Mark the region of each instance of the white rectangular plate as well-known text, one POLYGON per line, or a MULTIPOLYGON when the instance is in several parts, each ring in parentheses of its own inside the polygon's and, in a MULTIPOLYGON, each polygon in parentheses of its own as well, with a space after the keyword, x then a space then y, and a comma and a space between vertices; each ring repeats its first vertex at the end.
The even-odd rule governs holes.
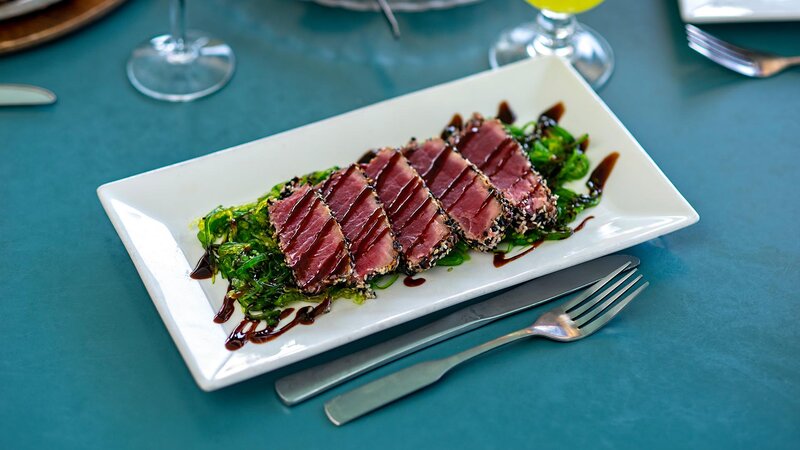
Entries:
POLYGON ((240 146, 101 186, 97 194, 129 253, 155 305, 199 386, 210 391, 282 367, 376 332, 475 297, 620 250, 697 222, 697 214, 608 108, 569 65, 556 58, 542 58, 479 74, 384 102, 240 146), (613 150, 621 153, 600 205, 589 212, 596 217, 581 231, 565 241, 548 242, 529 255, 499 269, 493 268, 491 254, 476 254, 471 261, 449 272, 439 267, 425 273, 426 283, 413 289, 398 283, 362 305, 341 299, 312 326, 299 326, 275 340, 261 345, 248 344, 234 353, 225 349, 223 341, 243 316, 239 310, 227 324, 219 325, 211 321, 227 290, 225 281, 196 281, 187 276, 203 251, 190 224, 218 205, 234 205, 254 200, 274 184, 303 173, 336 165, 344 166, 359 158, 365 150, 388 145, 402 146, 412 135, 421 138, 437 135, 455 112, 493 114, 500 100, 508 100, 522 122, 533 118, 553 104, 563 100, 567 110, 562 122, 567 129, 591 134, 591 145, 588 154, 594 165, 613 150))
POLYGON ((762 21, 787 21, 800 20, 800 0, 679 0, 682 19, 686 22, 695 23, 757 22, 762 21))

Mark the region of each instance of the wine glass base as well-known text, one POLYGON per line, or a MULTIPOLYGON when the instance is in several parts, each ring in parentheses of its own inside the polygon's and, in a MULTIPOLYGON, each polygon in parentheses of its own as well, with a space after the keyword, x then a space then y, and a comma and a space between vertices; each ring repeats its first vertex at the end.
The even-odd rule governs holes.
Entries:
POLYGON ((148 96, 160 100, 175 102, 191 101, 211 94, 222 88, 231 79, 235 66, 235 57, 231 48, 223 42, 201 33, 189 31, 186 35, 185 50, 179 52, 170 35, 158 36, 144 43, 133 51, 127 65, 128 78, 136 89, 148 96))
POLYGON ((556 49, 549 49, 537 43, 538 28, 535 23, 527 23, 504 31, 489 52, 489 60, 493 69, 501 66, 540 55, 557 55, 566 58, 591 86, 596 90, 600 89, 608 80, 613 72, 614 66, 614 54, 612 48, 602 36, 592 29, 582 24, 577 24, 569 46, 556 49))

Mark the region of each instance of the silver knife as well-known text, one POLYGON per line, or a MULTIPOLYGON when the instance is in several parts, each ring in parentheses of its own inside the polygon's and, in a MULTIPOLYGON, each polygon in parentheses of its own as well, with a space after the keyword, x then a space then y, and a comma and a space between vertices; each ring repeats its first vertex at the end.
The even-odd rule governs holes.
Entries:
POLYGON ((53 104, 56 100, 56 95, 51 91, 37 86, 21 84, 0 84, 0 106, 20 106, 53 104))
POLYGON ((351 379, 412 353, 497 320, 569 294, 596 282, 629 261, 629 270, 639 266, 639 258, 627 255, 610 255, 569 268, 535 279, 489 299, 462 309, 418 329, 368 348, 321 365, 309 368, 277 380, 275 384, 275 389, 280 399, 287 405, 297 404, 351 379))

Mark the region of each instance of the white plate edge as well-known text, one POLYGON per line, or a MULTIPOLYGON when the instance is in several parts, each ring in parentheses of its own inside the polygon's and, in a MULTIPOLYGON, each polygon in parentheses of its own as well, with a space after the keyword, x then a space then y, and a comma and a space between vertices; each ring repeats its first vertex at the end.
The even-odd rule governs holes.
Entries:
MULTIPOLYGON (((313 355, 298 353, 284 356, 279 364, 272 361, 268 369, 261 368, 268 363, 256 364, 227 376, 216 378, 217 374, 232 357, 232 353, 222 360, 211 379, 203 376, 197 361, 187 346, 177 326, 160 302, 165 302, 155 286, 155 282, 121 222, 118 213, 110 204, 110 191, 115 186, 154 173, 167 170, 200 160, 218 157, 247 145, 276 138, 286 133, 299 131, 307 127, 344 118, 361 110, 415 95, 423 95, 428 91, 459 82, 491 75, 495 70, 488 70, 364 106, 321 120, 228 148, 103 184, 97 188, 97 194, 115 229, 133 262, 160 316, 197 384, 204 391, 213 391, 289 365, 320 354, 362 338, 470 299, 506 288, 520 283, 637 245, 651 239, 668 234, 696 223, 699 219, 699 215, 630 132, 602 99, 580 76, 571 65, 556 57, 546 57, 542 59, 556 60, 579 80, 594 99, 645 156, 687 210, 691 212, 685 220, 675 222, 663 228, 657 228, 628 241, 620 241, 606 248, 600 248, 583 256, 568 264, 554 265, 551 269, 532 278, 526 278, 526 274, 519 274, 511 278, 451 297, 447 306, 413 311, 382 323, 380 328, 352 333, 348 342, 330 342, 319 347, 313 355)), ((531 61, 522 61, 509 66, 526 64, 531 61)))
POLYGON ((698 16, 694 14, 695 9, 690 6, 687 0, 678 0, 680 16, 685 23, 700 24, 748 23, 769 22, 787 22, 800 20, 800 10, 795 14, 789 14, 773 13, 771 14, 755 12, 756 13, 740 16, 698 16))

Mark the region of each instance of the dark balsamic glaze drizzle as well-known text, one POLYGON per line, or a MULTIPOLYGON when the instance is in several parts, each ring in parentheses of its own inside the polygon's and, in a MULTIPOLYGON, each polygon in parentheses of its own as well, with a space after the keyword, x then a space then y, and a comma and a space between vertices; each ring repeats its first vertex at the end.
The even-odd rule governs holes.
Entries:
POLYGON ((245 318, 232 332, 227 339, 225 343, 226 350, 234 351, 239 349, 244 346, 249 339, 249 337, 260 321, 245 318))
POLYGON ((598 196, 602 193, 605 185, 619 157, 619 152, 613 152, 606 156, 601 162, 592 172, 586 184, 589 189, 591 195, 598 196))
POLYGON ((585 153, 587 151, 590 144, 590 139, 588 135, 586 135, 584 140, 580 143, 578 147, 581 151, 585 153))
POLYGON ((213 320, 216 323, 224 323, 228 321, 234 311, 234 303, 236 299, 235 295, 231 294, 232 287, 233 286, 229 285, 225 296, 223 300, 223 303, 213 320))
POLYGON ((421 277, 417 278, 413 278, 413 276, 406 276, 403 281, 403 284, 408 287, 416 287, 421 285, 425 283, 426 279, 421 277))
POLYGON ((558 102, 558 103, 554 105, 540 115, 540 121, 543 121, 543 119, 548 118, 555 122, 555 123, 559 122, 565 111, 565 107, 562 102, 558 102))
POLYGON ((596 218, 593 216, 588 216, 576 227, 573 229, 573 233, 575 233, 583 229, 587 222, 590 220, 596 218))
POLYGON ((508 102, 504 100, 499 104, 498 111, 496 117, 503 123, 509 125, 513 124, 516 120, 516 115, 509 106, 508 102))
POLYGON ((449 122, 448 127, 453 127, 459 130, 463 129, 463 119, 461 115, 457 113, 451 118, 450 124, 449 122))
POLYGON ((524 256, 531 252, 540 246, 545 240, 541 239, 532 244, 529 248, 511 257, 506 257, 506 252, 494 252, 493 264, 495 268, 499 268, 524 256))
POLYGON ((367 164, 374 159, 377 155, 377 150, 374 149, 366 151, 357 161, 357 164, 367 164))
POLYGON ((213 276, 213 270, 210 257, 210 252, 207 250, 197 263, 196 266, 190 274, 191 278, 196 280, 209 279, 213 276))
POLYGON ((456 113, 452 118, 449 124, 445 127, 440 136, 444 140, 459 132, 463 129, 464 123, 462 116, 460 114, 456 113))
MULTIPOLYGON (((294 327, 299 324, 306 325, 313 324, 318 316, 330 311, 331 297, 326 297, 325 300, 316 306, 307 306, 300 309, 296 312, 294 318, 288 323, 281 327, 276 329, 276 325, 268 326, 264 329, 255 331, 260 321, 245 318, 233 331, 229 336, 225 344, 226 349, 233 351, 237 350, 244 346, 247 342, 251 342, 259 344, 267 342, 275 339, 294 327)), ((280 319, 286 319, 294 310, 290 308, 281 312, 280 319)))

